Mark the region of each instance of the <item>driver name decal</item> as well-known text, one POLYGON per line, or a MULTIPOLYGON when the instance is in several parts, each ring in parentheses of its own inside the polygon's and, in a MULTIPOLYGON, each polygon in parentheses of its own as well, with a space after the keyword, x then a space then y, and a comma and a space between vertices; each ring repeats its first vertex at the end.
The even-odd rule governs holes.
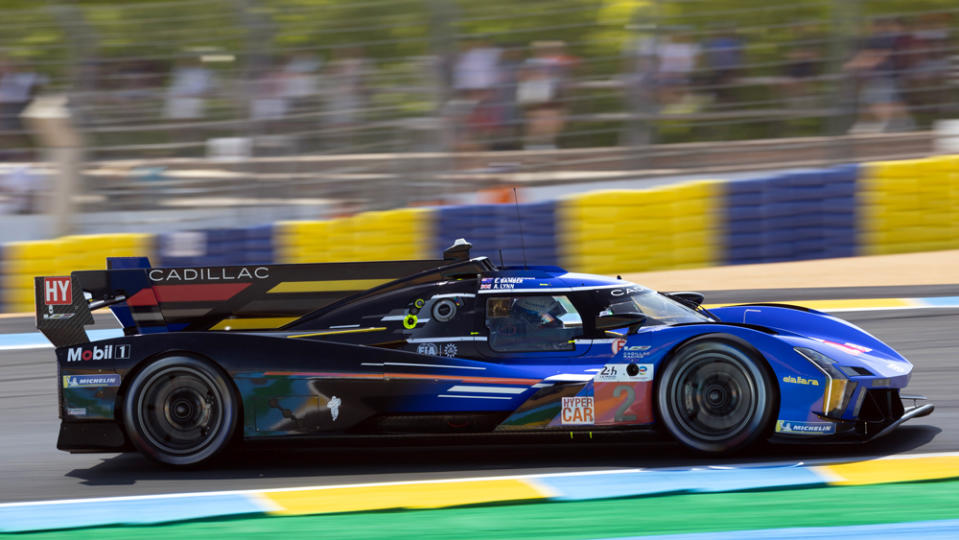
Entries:
POLYGON ((480 290, 488 290, 492 289, 497 290, 523 288, 524 283, 528 280, 536 281, 534 278, 518 277, 498 277, 496 278, 482 278, 480 285, 480 290))

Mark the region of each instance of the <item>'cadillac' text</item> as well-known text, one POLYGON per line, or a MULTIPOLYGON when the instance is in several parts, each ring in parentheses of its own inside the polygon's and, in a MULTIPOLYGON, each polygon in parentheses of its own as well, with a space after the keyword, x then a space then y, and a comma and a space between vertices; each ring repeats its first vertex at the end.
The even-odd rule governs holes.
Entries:
POLYGON ((269 267, 216 267, 194 268, 158 268, 149 270, 149 277, 153 282, 176 281, 192 281, 239 280, 266 279, 270 277, 270 271, 269 267))

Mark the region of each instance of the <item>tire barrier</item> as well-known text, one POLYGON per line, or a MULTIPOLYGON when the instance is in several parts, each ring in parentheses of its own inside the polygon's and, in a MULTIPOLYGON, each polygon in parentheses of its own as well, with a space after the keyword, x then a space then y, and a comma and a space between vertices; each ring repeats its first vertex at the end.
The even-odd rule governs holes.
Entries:
POLYGON ((720 261, 722 236, 717 211, 720 207, 721 182, 695 181, 643 190, 611 190, 591 192, 571 197, 561 202, 557 228, 560 232, 561 265, 571 270, 594 273, 608 274, 670 268, 686 268, 713 265, 720 261))
POLYGON ((559 265, 557 249, 556 218, 556 201, 516 205, 512 204, 478 205, 444 207, 436 209, 436 232, 432 246, 432 255, 440 254, 458 238, 466 238, 473 245, 472 254, 488 256, 499 265, 502 252, 502 262, 507 265, 559 265))
POLYGON ((725 232, 723 264, 759 263, 820 258, 855 256, 857 248, 856 184, 858 176, 858 166, 852 165, 819 170, 789 172, 766 178, 737 181, 726 183, 723 204, 722 228, 725 232))
POLYGON ((6 244, 0 252, 0 308, 9 312, 33 312, 33 275, 64 275, 73 270, 102 268, 106 256, 151 256, 154 264, 166 266, 222 265, 420 259, 435 258, 458 237, 467 238, 473 245, 473 254, 510 265, 560 265, 572 271, 611 274, 653 270, 952 249, 959 248, 959 156, 941 156, 922 159, 781 172, 750 180, 683 182, 639 190, 605 190, 582 193, 553 201, 519 204, 486 204, 374 211, 326 221, 292 221, 260 226, 165 233, 89 235, 6 244))
POLYGON ((432 257, 433 219, 434 210, 413 208, 363 213, 348 217, 326 221, 294 221, 277 223, 274 228, 275 262, 290 263, 360 261, 426 259, 432 257))
POLYGON ((157 237, 158 248, 157 252, 158 260, 150 262, 158 266, 202 266, 264 264, 274 262, 273 235, 273 226, 263 226, 244 228, 212 229, 196 231, 186 231, 162 234, 157 237))
POLYGON ((40 275, 66 275, 75 270, 88 270, 104 268, 106 257, 139 256, 149 256, 153 254, 154 238, 151 234, 126 233, 73 236, 68 236, 50 240, 9 243, 3 246, 2 271, 2 305, 4 312, 32 312, 34 308, 34 277, 40 275))
POLYGON ((952 249, 959 248, 959 156, 942 156, 923 159, 865 164, 859 188, 862 232, 860 242, 863 254, 885 254, 952 249))

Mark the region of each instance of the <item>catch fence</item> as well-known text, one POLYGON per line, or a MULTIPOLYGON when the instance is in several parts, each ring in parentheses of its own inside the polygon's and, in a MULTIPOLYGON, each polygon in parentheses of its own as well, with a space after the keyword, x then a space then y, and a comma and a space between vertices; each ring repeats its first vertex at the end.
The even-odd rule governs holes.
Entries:
POLYGON ((167 2, 9 4, 0 16, 0 150, 9 212, 39 212, 47 189, 39 179, 24 187, 23 176, 40 178, 48 171, 38 142, 18 116, 32 94, 64 93, 87 160, 77 201, 79 212, 167 210, 203 206, 229 213, 240 208, 268 208, 267 219, 301 216, 304 206, 321 215, 449 201, 460 193, 524 183, 590 182, 677 173, 834 164, 867 158, 923 156, 934 148, 929 129, 956 114, 956 6, 948 1, 778 0, 761 3, 738 0, 547 0, 539 2, 412 0, 321 1, 317 0, 176 0, 167 2))

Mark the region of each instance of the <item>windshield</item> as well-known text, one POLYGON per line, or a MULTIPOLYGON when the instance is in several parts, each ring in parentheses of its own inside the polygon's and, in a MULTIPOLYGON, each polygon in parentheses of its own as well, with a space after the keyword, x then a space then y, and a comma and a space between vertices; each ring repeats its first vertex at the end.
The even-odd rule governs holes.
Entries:
POLYGON ((639 312, 647 317, 644 326, 657 325, 664 325, 699 322, 708 322, 713 320, 704 313, 692 309, 655 291, 636 285, 631 284, 621 288, 599 290, 604 308, 600 311, 599 316, 639 312))

